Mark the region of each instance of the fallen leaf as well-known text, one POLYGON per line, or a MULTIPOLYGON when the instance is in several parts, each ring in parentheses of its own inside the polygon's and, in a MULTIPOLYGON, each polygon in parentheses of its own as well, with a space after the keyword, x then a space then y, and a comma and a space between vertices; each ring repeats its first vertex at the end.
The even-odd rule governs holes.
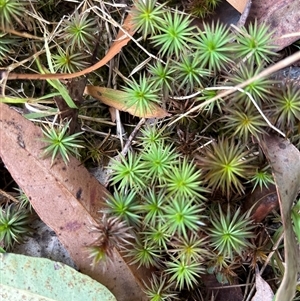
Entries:
POLYGON ((228 2, 238 11, 242 14, 243 13, 248 1, 246 0, 227 0, 227 2, 228 2))
POLYGON ((233 3, 229 3, 232 1, 223 2, 217 6, 213 14, 207 16, 204 20, 201 18, 194 18, 192 23, 199 27, 201 31, 205 30, 203 26, 203 22, 210 24, 219 22, 228 26, 234 25, 238 27, 244 26, 250 10, 251 4, 250 0, 239 2, 241 1, 234 0, 235 4, 237 5, 235 9, 233 3), (239 10, 243 12, 241 14, 239 10))
POLYGON ((256 288, 256 292, 251 301, 272 301, 274 296, 274 294, 271 288, 267 282, 262 278, 257 267, 256 268, 256 273, 255 271, 256 278, 255 282, 256 288))
POLYGON ((99 61, 95 64, 85 69, 71 74, 67 73, 61 74, 56 73, 54 74, 50 73, 44 74, 32 74, 12 73, 8 73, 6 80, 19 79, 30 79, 34 80, 49 79, 69 79, 78 77, 92 72, 98 69, 103 66, 111 60, 115 55, 119 53, 124 46, 131 40, 131 36, 134 36, 135 30, 132 25, 131 21, 131 17, 130 12, 124 21, 122 28, 123 30, 120 29, 113 43, 105 56, 99 61), (126 35, 124 31, 128 33, 126 35))
POLYGON ((264 137, 260 144, 271 166, 276 186, 284 231, 284 241, 285 269, 284 276, 275 297, 275 301, 288 301, 292 300, 295 294, 299 262, 299 252, 295 236, 292 225, 291 214, 292 207, 300 188, 300 152, 295 146, 288 141, 275 135, 264 135, 264 137))
POLYGON ((243 211, 251 210, 251 218, 255 223, 259 223, 263 221, 268 214, 273 210, 278 208, 279 204, 278 202, 278 198, 275 185, 269 185, 269 187, 264 187, 260 188, 258 185, 252 193, 248 195, 243 203, 243 211))
POLYGON ((143 118, 162 118, 170 115, 170 114, 154 103, 147 111, 143 113, 138 111, 135 105, 129 107, 126 103, 128 98, 128 93, 123 91, 102 87, 98 87, 91 85, 87 85, 85 89, 85 93, 91 96, 107 105, 116 109, 130 113, 132 115, 143 118))
POLYGON ((41 159, 41 150, 44 145, 41 141, 42 133, 41 129, 4 104, 0 103, 0 155, 6 167, 14 179, 29 198, 32 205, 39 216, 49 227, 55 231, 59 239, 68 251, 80 271, 105 285, 116 297, 120 301, 144 300, 145 296, 139 283, 147 273, 142 270, 136 271, 135 266, 128 266, 120 254, 116 251, 114 264, 104 269, 100 263, 92 270, 91 265, 92 261, 88 256, 87 247, 93 243, 96 238, 95 233, 91 233, 89 227, 97 224, 98 212, 103 206, 103 201, 109 192, 74 158, 70 157, 69 165, 65 166, 62 159, 57 159, 51 168, 51 159, 41 159), (126 294, 123 293, 126 286, 126 294))
POLYGON ((256 18, 259 24, 263 23, 270 26, 270 31, 274 32, 272 36, 272 42, 276 47, 276 51, 280 51, 285 47, 291 44, 299 39, 299 36, 295 36, 283 38, 284 35, 293 33, 300 32, 300 22, 299 24, 300 17, 299 0, 294 1, 286 0, 253 0, 251 9, 250 9, 248 21, 253 22, 256 18))
POLYGON ((64 301, 68 300, 77 301, 91 301, 95 300, 108 301, 116 301, 116 299, 110 291, 100 283, 64 264, 44 258, 38 258, 14 254, 6 253, 0 255, 1 270, 0 287, 0 300, 42 301, 64 301))

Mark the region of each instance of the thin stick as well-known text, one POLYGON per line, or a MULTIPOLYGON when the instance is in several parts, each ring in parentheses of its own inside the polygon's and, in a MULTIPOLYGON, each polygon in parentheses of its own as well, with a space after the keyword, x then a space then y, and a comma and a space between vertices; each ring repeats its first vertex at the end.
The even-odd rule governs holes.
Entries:
POLYGON ((23 37, 21 38, 26 38, 36 40, 42 40, 40 41, 44 40, 44 38, 29 34, 30 33, 16 31, 16 30, 8 28, 5 28, 5 29, 0 26, 0 30, 3 32, 12 34, 16 36, 23 37))
POLYGON ((240 91, 241 93, 245 93, 250 99, 260 114, 269 126, 274 130, 284 137, 286 136, 285 134, 273 125, 271 123, 268 119, 264 114, 260 108, 257 104, 254 99, 250 93, 240 88, 234 87, 213 87, 209 88, 206 88, 206 90, 232 90, 232 89, 236 91, 240 91))
POLYGON ((11 195, 3 190, 1 188, 0 190, 0 194, 1 194, 5 197, 11 201, 15 203, 18 203, 19 201, 11 195))
POLYGON ((128 150, 132 143, 132 141, 141 127, 145 122, 145 118, 142 118, 136 126, 130 135, 121 153, 124 157, 127 154, 128 150))
POLYGON ((177 122, 181 119, 196 111, 197 111, 215 101, 225 96, 227 96, 231 94, 237 90, 243 88, 257 80, 267 76, 284 68, 294 63, 299 60, 300 60, 300 51, 299 51, 294 54, 269 67, 267 68, 257 75, 247 80, 240 84, 235 86, 235 90, 226 90, 222 92, 214 97, 194 107, 188 111, 181 115, 170 123, 169 122, 168 127, 177 122))
MULTIPOLYGON (((21 79, 34 80, 58 79, 70 79, 85 75, 94 71, 100 68, 105 65, 107 59, 106 56, 93 65, 83 70, 77 72, 71 73, 65 73, 57 74, 59 73, 36 74, 27 74, 11 73, 4 71, 2 73, 2 78, 5 78, 5 80, 21 79)), ((149 56, 155 59, 161 61, 164 65, 165 62, 147 51, 137 40, 133 38, 135 31, 133 28, 129 28, 127 32, 121 25, 120 25, 115 21, 105 12, 98 8, 108 19, 104 19, 119 28, 124 34, 120 39, 130 38, 140 48, 149 56)))
POLYGON ((18 200, 6 192, 4 190, 0 189, 0 194, 2 195, 11 201, 15 202, 13 203, 18 203, 18 200))
MULTIPOLYGON (((134 138, 141 127, 145 122, 145 118, 142 118, 136 126, 129 137, 124 147, 121 152, 116 156, 113 159, 120 162, 122 159, 122 157, 125 157, 131 145, 134 138)), ((107 167, 107 172, 106 170, 105 178, 102 182, 102 183, 106 188, 112 175, 112 169, 110 168, 111 164, 112 161, 111 160, 107 167)))

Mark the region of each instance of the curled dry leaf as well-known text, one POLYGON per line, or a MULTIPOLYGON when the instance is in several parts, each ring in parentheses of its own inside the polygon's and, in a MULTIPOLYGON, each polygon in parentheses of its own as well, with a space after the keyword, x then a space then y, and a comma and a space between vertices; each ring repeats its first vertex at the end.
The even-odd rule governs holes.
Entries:
POLYGON ((273 210, 278 208, 279 204, 278 202, 278 198, 275 185, 269 185, 269 188, 265 187, 261 188, 257 186, 253 193, 249 194, 243 203, 243 211, 251 210, 251 218, 255 223, 259 223, 263 221, 268 214, 273 210))
POLYGON ((257 267, 256 268, 256 278, 255 282, 256 288, 256 292, 251 301, 272 301, 274 296, 274 294, 271 288, 267 282, 262 278, 257 267))
POLYGON ((145 113, 143 113, 138 111, 136 106, 132 106, 128 107, 126 103, 126 99, 128 99, 128 93, 123 91, 102 87, 98 87, 91 85, 86 85, 85 93, 91 96, 107 105, 116 109, 130 113, 132 115, 143 118, 161 118, 165 117, 170 116, 170 114, 154 103, 145 113))
POLYGON ((291 214, 293 203, 295 201, 300 188, 300 152, 295 146, 288 141, 275 135, 264 135, 264 137, 260 144, 271 166, 276 186, 284 231, 284 241, 285 267, 284 276, 275 297, 275 301, 289 301, 293 299, 295 293, 297 281, 297 276, 299 264, 299 251, 292 225, 291 214))
MULTIPOLYGON (((122 27, 123 30, 120 29, 115 39, 107 53, 102 59, 93 65, 83 70, 77 72, 71 73, 56 74, 56 73, 52 74, 46 73, 48 74, 33 74, 11 73, 7 74, 6 78, 7 80, 20 79, 42 80, 43 79, 67 79, 76 78, 81 76, 92 72, 100 68, 112 59, 115 55, 119 53, 122 49, 131 39, 135 32, 135 30, 132 25, 131 19, 131 15, 129 13, 126 18, 122 27)), ((1 72, 0 75, 1 78, 1 72)))
MULTIPOLYGON (((0 156, 11 175, 28 197, 32 205, 39 216, 49 227, 55 231, 59 239, 65 247, 81 272, 104 284, 116 297, 118 301, 145 300, 145 296, 139 283, 143 276, 133 266, 129 267, 119 253, 115 250, 115 263, 105 268, 100 264, 92 270, 91 266, 92 261, 86 247, 92 244, 98 236, 90 231, 91 226, 97 226, 98 212, 103 206, 103 201, 108 192, 75 158, 71 157, 67 167, 61 159, 56 159, 51 167, 51 159, 41 159, 41 150, 44 145, 41 141, 42 133, 41 129, 4 104, 0 102, 0 156), (126 287, 126 294, 124 294, 124 287, 126 287)), ((148 274, 143 270, 144 276, 148 274)))

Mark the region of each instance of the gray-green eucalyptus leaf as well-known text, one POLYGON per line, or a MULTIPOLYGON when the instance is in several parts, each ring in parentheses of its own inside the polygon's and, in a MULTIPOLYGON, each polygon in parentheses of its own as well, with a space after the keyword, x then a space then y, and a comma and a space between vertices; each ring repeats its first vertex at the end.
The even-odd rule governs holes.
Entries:
POLYGON ((292 144, 289 141, 274 135, 265 135, 261 145, 272 169, 279 201, 281 215, 284 231, 285 268, 284 276, 280 286, 275 296, 275 301, 288 301, 292 300, 295 294, 297 281, 297 275, 299 268, 299 247, 296 240, 295 234, 293 230, 291 217, 292 207, 300 188, 300 151, 292 144))
POLYGON ((43 300, 62 301, 70 300, 75 301, 116 301, 114 295, 103 285, 85 275, 80 273, 66 265, 61 263, 42 258, 38 258, 8 253, 0 254, 0 300, 11 300, 15 301, 24 300, 39 301, 43 300))

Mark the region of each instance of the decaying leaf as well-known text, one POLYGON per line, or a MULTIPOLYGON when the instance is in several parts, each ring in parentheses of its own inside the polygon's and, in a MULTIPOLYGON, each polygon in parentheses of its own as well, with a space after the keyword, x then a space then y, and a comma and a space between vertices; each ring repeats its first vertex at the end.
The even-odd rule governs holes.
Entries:
POLYGON ((42 133, 41 129, 4 104, 0 103, 0 155, 2 160, 14 179, 26 194, 35 210, 43 221, 54 230, 59 238, 82 273, 88 275, 106 286, 116 297, 118 301, 144 300, 145 296, 139 284, 143 276, 131 266, 129 267, 117 251, 115 255, 115 264, 104 269, 100 263, 92 270, 91 265, 92 261, 86 247, 92 244, 96 238, 96 234, 91 232, 89 227, 97 225, 96 219, 99 210, 103 205, 103 201, 108 192, 75 158, 71 157, 68 167, 58 158, 51 167, 51 159, 41 159, 41 150, 44 145, 41 141, 42 133), (126 287, 126 294, 123 292, 126 287))
POLYGON ((105 104, 116 109, 130 113, 132 115, 143 118, 162 118, 170 115, 170 114, 157 105, 153 104, 150 109, 143 113, 138 111, 136 106, 132 106, 128 107, 126 103, 126 99, 128 99, 128 93, 123 91, 102 87, 98 87, 91 85, 86 85, 85 93, 99 100, 105 104))
POLYGON ((269 285, 260 275, 258 268, 256 266, 256 278, 255 282, 256 288, 256 292, 254 296, 251 300, 252 301, 272 301, 274 296, 274 294, 270 286, 269 285))
POLYGON ((272 38, 272 42, 276 47, 276 51, 279 51, 299 39, 299 35, 295 35, 287 37, 284 37, 285 35, 300 32, 300 28, 299 17, 300 19, 299 1, 281 0, 265 0, 263 1, 257 0, 252 2, 252 6, 249 15, 248 21, 254 21, 254 19, 257 19, 258 23, 262 23, 266 24, 270 26, 270 30, 274 32, 272 38))
POLYGON ((0 254, 1 271, 0 286, 0 300, 45 301, 67 301, 65 300, 80 301, 86 300, 117 301, 111 292, 105 287, 89 277, 80 273, 66 265, 58 262, 43 258, 36 258, 28 256, 7 253, 5 254, 0 254))
POLYGON ((20 79, 30 79, 34 80, 49 79, 69 79, 78 77, 92 72, 98 69, 103 66, 112 59, 115 55, 119 53, 124 46, 131 40, 131 36, 134 36, 135 30, 132 25, 131 19, 131 15, 129 13, 126 18, 122 27, 123 30, 120 29, 113 43, 108 51, 104 57, 100 61, 93 65, 83 70, 77 72, 71 73, 58 74, 54 73, 54 74, 50 73, 44 74, 32 74, 12 73, 12 72, 7 75, 7 80, 20 79))
POLYGON ((265 135, 263 141, 261 142, 261 146, 271 166, 276 186, 284 231, 285 271, 283 279, 275 297, 275 301, 289 301, 293 299, 295 292, 297 281, 297 277, 299 262, 299 252, 295 236, 292 225, 291 216, 291 210, 300 188, 300 153, 296 147, 288 141, 275 135, 265 135))
POLYGON ((278 202, 278 198, 275 185, 269 185, 269 187, 264 187, 260 188, 258 185, 252 193, 248 195, 243 203, 243 211, 251 210, 251 218, 255 223, 259 223, 263 221, 268 214, 273 210, 278 208, 279 204, 278 202))

